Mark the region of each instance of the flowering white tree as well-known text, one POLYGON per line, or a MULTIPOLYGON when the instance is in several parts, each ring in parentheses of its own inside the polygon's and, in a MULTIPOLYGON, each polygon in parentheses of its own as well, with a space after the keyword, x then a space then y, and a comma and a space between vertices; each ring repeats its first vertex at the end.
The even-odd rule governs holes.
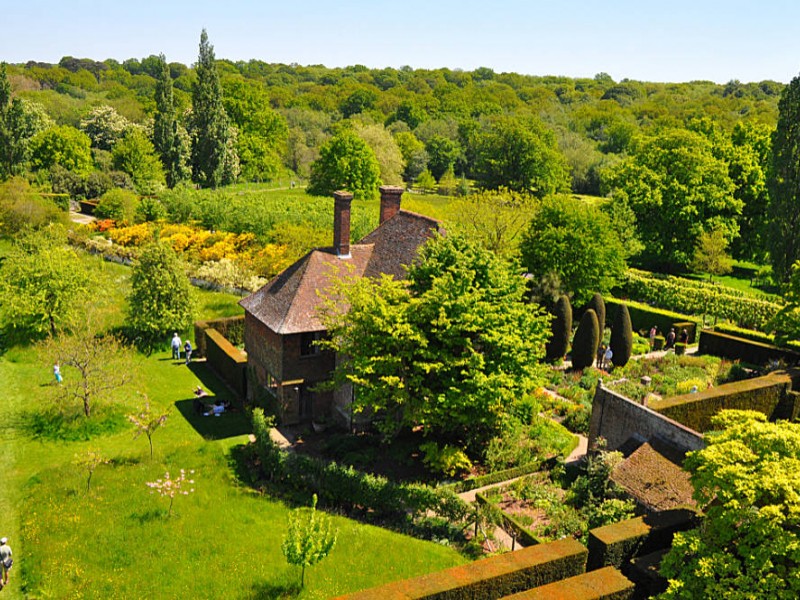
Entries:
MULTIPOLYGON (((188 479, 185 470, 181 468, 179 476, 173 479, 167 471, 164 477, 153 482, 146 482, 146 485, 151 489, 151 493, 158 493, 162 497, 169 497, 170 501, 167 516, 170 517, 175 497, 178 495, 188 495, 194 492, 194 488, 183 489, 185 485, 194 485, 194 479, 188 479)), ((195 470, 190 470, 188 475, 193 475, 195 470)))

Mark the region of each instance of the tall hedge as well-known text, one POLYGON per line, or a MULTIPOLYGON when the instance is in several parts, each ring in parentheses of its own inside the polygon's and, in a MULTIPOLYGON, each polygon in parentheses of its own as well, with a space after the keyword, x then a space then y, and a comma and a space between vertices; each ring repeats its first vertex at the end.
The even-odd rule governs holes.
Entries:
POLYGON ((599 344, 599 324, 597 316, 593 309, 589 308, 584 312, 576 332, 573 339, 572 350, 572 364, 575 369, 581 370, 592 365, 596 356, 599 344))
POLYGON ((631 319, 627 306, 624 304, 619 304, 617 309, 611 330, 610 345, 613 353, 612 357, 612 361, 615 366, 625 366, 628 362, 632 353, 633 337, 631 319))
POLYGON ((586 307, 587 310, 590 309, 594 310, 598 320, 601 338, 606 322, 606 308, 604 300, 601 294, 599 292, 594 294, 586 307))
POLYGON ((546 346, 546 357, 548 361, 557 361, 563 359, 567 352, 572 328, 573 317, 571 304, 568 296, 562 295, 558 300, 553 310, 554 318, 551 323, 551 337, 546 346))

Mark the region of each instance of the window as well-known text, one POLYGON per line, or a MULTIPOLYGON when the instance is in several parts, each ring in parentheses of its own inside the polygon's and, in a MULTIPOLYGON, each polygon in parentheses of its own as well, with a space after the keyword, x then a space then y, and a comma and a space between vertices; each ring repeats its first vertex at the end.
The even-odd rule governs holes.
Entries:
POLYGON ((303 356, 312 356, 320 353, 320 348, 316 342, 324 337, 324 332, 318 332, 307 332, 301 334, 300 355, 303 356))

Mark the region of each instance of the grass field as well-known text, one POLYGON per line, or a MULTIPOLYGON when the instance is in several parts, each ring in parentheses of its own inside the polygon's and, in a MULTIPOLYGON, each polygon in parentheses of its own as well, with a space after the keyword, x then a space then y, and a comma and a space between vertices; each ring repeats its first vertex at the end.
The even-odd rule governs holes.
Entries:
MULTIPOLYGON (((200 384, 214 396, 229 399, 229 392, 201 361, 188 367, 169 358, 167 351, 136 359, 141 384, 122 402, 130 413, 143 402, 137 392, 146 393, 156 409, 171 410, 167 423, 153 436, 155 455, 151 461, 146 438, 133 439, 133 429, 126 424, 88 442, 68 442, 43 435, 34 438, 32 424, 46 412, 52 376, 51 366, 40 361, 34 348, 14 347, 0 357, 0 378, 4 389, 0 425, 0 535, 8 535, 16 560, 5 598, 323 598, 462 563, 466 560, 452 549, 334 516, 339 535, 337 546, 326 560, 306 573, 306 590, 298 590, 299 570, 287 565, 279 549, 290 508, 237 483, 229 449, 246 442, 250 424, 243 413, 233 411, 216 419, 193 415, 191 390, 200 384), (149 493, 145 483, 182 469, 194 470, 194 494, 176 498, 172 517, 167 517, 168 500, 149 493), (112 462, 96 468, 90 491, 86 490, 87 473, 75 460, 91 448, 112 462)), ((110 327, 121 321, 120 304, 128 287, 128 268, 85 257, 110 293, 106 305, 106 322, 110 327)), ((239 310, 235 296, 198 292, 201 318, 236 314, 239 310)))

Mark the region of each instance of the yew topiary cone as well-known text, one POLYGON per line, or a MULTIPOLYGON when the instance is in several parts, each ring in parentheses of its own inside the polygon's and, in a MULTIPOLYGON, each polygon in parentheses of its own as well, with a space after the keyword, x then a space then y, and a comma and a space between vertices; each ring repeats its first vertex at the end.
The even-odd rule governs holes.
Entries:
POLYGON ((553 310, 554 318, 551 324, 551 337, 546 346, 546 357, 548 361, 559 361, 563 359, 568 350, 573 321, 571 304, 568 296, 562 295, 558 300, 553 310))
POLYGON ((612 361, 615 366, 621 367, 626 365, 630 358, 632 353, 633 338, 632 327, 629 311, 625 304, 620 303, 612 325, 610 342, 610 346, 613 352, 612 361))
POLYGON ((595 311, 590 308, 584 312, 573 340, 572 349, 572 364, 574 369, 581 370, 592 365, 595 359, 599 343, 599 323, 595 311))

